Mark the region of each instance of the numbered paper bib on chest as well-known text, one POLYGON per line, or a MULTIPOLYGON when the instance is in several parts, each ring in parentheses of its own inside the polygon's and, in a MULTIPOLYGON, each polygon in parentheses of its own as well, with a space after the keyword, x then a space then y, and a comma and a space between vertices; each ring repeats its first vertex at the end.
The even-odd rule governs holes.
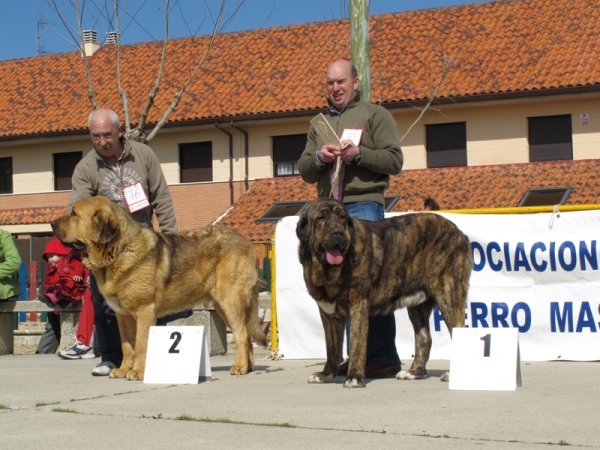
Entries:
POLYGON ((133 184, 123 187, 122 191, 124 200, 129 212, 133 213, 149 206, 151 206, 147 198, 146 194, 144 190, 141 181, 133 184))
POLYGON ((347 128, 343 130, 342 135, 340 139, 342 142, 351 141, 355 145, 359 147, 362 139, 363 130, 356 128, 347 128))

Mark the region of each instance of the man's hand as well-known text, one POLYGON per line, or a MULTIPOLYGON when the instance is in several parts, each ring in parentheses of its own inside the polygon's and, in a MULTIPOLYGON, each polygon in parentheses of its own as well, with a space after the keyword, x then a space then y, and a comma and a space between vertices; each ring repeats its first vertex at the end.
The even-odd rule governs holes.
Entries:
POLYGON ((318 151, 317 155, 320 161, 324 163, 329 163, 335 161, 341 153, 339 147, 335 145, 331 144, 324 144, 318 151))
POLYGON ((360 149, 350 141, 344 141, 343 144, 345 145, 342 150, 337 145, 327 144, 323 145, 318 151, 317 155, 320 161, 324 163, 332 162, 336 160, 338 156, 341 156, 342 161, 343 161, 347 164, 351 164, 352 161, 357 158, 360 152, 360 149))
POLYGON ((348 140, 343 142, 344 146, 340 152, 341 158, 346 164, 350 164, 357 158, 360 153, 359 147, 355 145, 352 141, 348 140))

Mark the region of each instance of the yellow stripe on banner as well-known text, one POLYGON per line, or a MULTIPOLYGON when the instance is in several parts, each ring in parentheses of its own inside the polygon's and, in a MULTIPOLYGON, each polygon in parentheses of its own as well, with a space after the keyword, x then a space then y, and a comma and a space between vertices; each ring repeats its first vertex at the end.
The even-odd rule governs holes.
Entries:
POLYGON ((276 281, 275 240, 275 232, 272 239, 273 244, 269 251, 269 258, 271 262, 271 349, 274 353, 278 348, 278 324, 277 320, 276 297, 276 281))
POLYGON ((559 212, 566 212, 592 210, 600 210, 600 205, 596 204, 592 205, 563 205, 545 206, 523 207, 486 208, 478 209, 441 210, 439 211, 428 211, 431 212, 457 213, 462 214, 515 214, 536 213, 559 212))

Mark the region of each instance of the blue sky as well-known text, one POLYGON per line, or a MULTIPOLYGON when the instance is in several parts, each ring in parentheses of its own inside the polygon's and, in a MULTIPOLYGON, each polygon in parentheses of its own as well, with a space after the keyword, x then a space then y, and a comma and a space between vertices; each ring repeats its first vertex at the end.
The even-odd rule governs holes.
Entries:
MULTIPOLYGON (((75 50, 75 45, 67 41, 71 38, 58 16, 50 11, 45 0, 0 0, 0 36, 2 44, 0 48, 0 60, 30 57, 43 53, 55 53, 75 50)), ((224 31, 235 31, 336 19, 348 16, 349 0, 247 0, 224 31)), ((171 16, 170 27, 170 37, 179 37, 210 33, 212 29, 212 19, 218 11, 220 0, 178 0, 179 4, 171 16), (188 17, 189 26, 185 25, 181 11, 188 17)), ((137 17, 140 26, 128 18, 121 20, 122 35, 121 42, 126 44, 161 39, 164 33, 164 21, 157 7, 164 0, 127 0, 128 11, 137 11, 140 5, 144 5, 137 17)), ((370 14, 377 14, 479 2, 484 0, 370 0, 370 14)), ((107 20, 94 23, 90 16, 84 16, 84 29, 97 29, 99 42, 103 40, 109 27, 107 20)), ((67 0, 56 0, 69 23, 76 24, 75 15, 67 0)), ((238 0, 227 0, 227 11, 237 4, 238 0)), ((88 1, 88 4, 102 4, 103 0, 88 1)))

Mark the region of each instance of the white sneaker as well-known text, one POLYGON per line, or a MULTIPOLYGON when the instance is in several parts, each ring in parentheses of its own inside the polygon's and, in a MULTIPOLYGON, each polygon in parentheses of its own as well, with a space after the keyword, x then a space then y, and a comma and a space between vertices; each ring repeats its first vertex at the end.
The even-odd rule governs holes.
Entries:
POLYGON ((92 371, 92 375, 97 376, 107 376, 110 374, 111 370, 116 368, 116 365, 109 361, 103 361, 97 365, 92 371))
POLYGON ((93 348, 81 343, 77 340, 74 345, 66 349, 59 351, 58 356, 64 359, 91 359, 96 357, 93 348))

